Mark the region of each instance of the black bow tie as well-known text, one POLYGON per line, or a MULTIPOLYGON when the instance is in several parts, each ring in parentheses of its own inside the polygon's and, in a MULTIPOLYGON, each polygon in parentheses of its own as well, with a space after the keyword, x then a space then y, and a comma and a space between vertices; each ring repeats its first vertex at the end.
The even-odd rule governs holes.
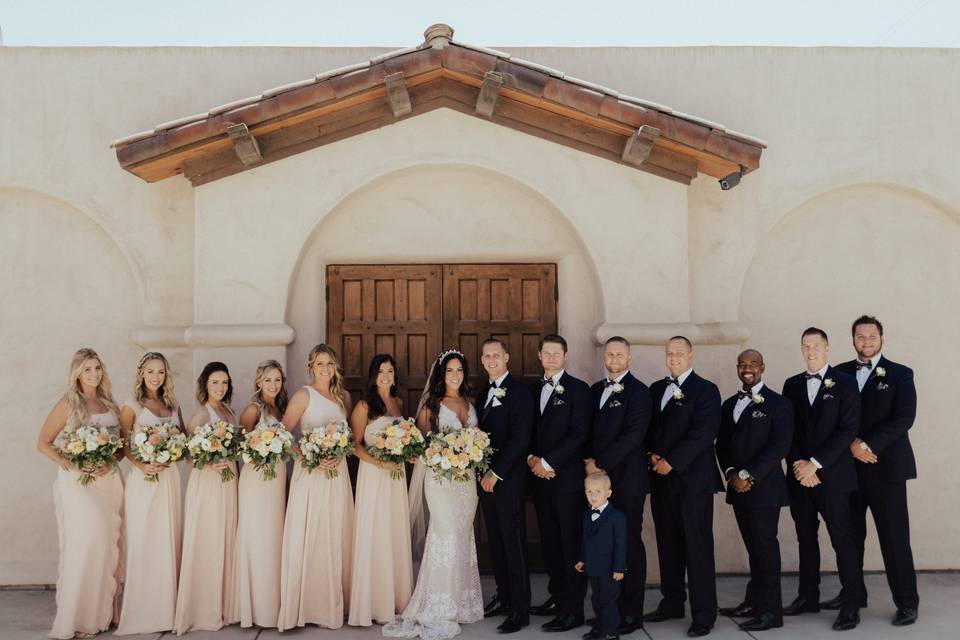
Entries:
POLYGON ((669 376, 668 375, 665 379, 668 384, 673 384, 677 386, 678 387, 680 387, 680 382, 678 378, 676 379, 669 376))
POLYGON ((804 375, 806 380, 815 379, 822 381, 822 376, 818 373, 813 374, 804 372, 804 375))
POLYGON ((543 384, 546 385, 553 387, 554 383, 552 378, 546 378, 548 379, 543 379, 543 384))
POLYGON ((599 509, 593 508, 595 509, 591 509, 591 514, 601 514, 601 510, 599 509))
POLYGON ((858 371, 862 368, 872 369, 872 362, 868 361, 869 362, 862 362, 858 360, 857 360, 855 364, 856 366, 856 370, 858 371))
POLYGON ((752 398, 752 392, 746 391, 738 391, 737 394, 738 400, 746 398, 752 398))
POLYGON ((604 385, 605 387, 609 387, 615 384, 617 384, 612 380, 608 378, 604 380, 604 385))

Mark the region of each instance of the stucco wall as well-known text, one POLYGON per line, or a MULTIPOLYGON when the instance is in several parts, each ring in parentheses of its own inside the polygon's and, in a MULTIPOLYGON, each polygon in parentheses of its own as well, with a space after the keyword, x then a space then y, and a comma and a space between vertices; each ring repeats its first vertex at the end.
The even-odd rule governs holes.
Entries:
MULTIPOLYGON (((921 407, 913 438, 921 474, 910 486, 914 550, 920 568, 960 568, 960 520, 950 507, 959 483, 949 465, 960 449, 954 437, 949 370, 960 355, 950 319, 960 308, 957 290, 960 189, 951 152, 960 142, 960 129, 951 123, 960 106, 960 85, 942 79, 960 77, 960 53, 934 50, 715 48, 665 49, 513 49, 515 55, 763 137, 770 142, 759 170, 731 192, 721 192, 713 179, 700 178, 689 188, 455 113, 442 110, 194 189, 180 177, 149 185, 120 170, 107 143, 124 134, 376 55, 381 49, 57 49, 0 47, 0 76, 13 91, 0 92, 0 325, 9 363, 0 373, 0 401, 9 409, 13 445, 0 449, 0 475, 9 489, 0 501, 0 584, 47 583, 56 579, 56 531, 50 490, 55 468, 32 450, 39 425, 61 391, 72 350, 88 344, 105 355, 119 401, 128 396, 133 366, 143 346, 158 347, 172 356, 179 397, 190 411, 196 370, 211 356, 226 360, 238 380, 238 404, 246 397, 255 361, 267 356, 289 358, 293 384, 302 383, 305 351, 323 335, 322 269, 331 262, 557 261, 560 280, 560 325, 575 349, 571 369, 590 379, 601 374, 592 338, 601 322, 648 336, 685 323, 743 323, 768 360, 768 381, 775 387, 799 367, 798 334, 808 324, 820 324, 833 336, 833 361, 849 358, 848 321, 862 311, 878 313, 888 326, 888 355, 916 368, 921 407)), ((733 359, 743 344, 722 339, 697 347, 697 368, 730 394, 736 387, 733 359)), ((717 499, 718 569, 745 571, 745 557, 730 514, 717 499)), ((647 382, 664 375, 658 346, 637 346, 633 369, 647 382)), ((792 526, 786 514, 781 527, 785 569, 796 568, 792 526)), ((867 568, 882 567, 875 543, 868 545, 867 568)))

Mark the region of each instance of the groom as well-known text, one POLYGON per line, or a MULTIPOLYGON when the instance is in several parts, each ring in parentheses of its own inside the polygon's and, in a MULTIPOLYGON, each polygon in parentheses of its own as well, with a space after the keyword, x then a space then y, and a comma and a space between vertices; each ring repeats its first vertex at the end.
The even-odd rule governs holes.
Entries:
POLYGON ((489 434, 494 452, 489 470, 480 481, 480 500, 493 558, 497 593, 485 609, 485 617, 506 613, 508 618, 497 628, 500 633, 514 633, 529 624, 530 587, 528 571, 524 504, 525 498, 524 484, 527 472, 526 457, 531 437, 535 407, 531 394, 525 385, 511 377, 508 370, 509 354, 505 343, 495 338, 489 338, 482 343, 481 362, 489 377, 489 385, 480 389, 476 402, 480 428, 489 434))

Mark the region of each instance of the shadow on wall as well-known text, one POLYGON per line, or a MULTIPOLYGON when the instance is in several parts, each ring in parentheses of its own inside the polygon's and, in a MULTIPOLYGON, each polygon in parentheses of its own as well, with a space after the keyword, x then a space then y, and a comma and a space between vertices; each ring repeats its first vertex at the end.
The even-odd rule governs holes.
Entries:
POLYGON ((1 583, 48 583, 56 580, 57 540, 51 488, 55 472, 54 466, 34 452, 37 433, 45 417, 64 390, 70 358, 79 346, 90 346, 99 352, 107 364, 117 402, 123 402, 129 394, 137 352, 128 335, 139 319, 137 285, 127 262, 114 240, 84 212, 50 195, 22 189, 0 189, 0 292, 5 365, 0 372, 0 402, 17 416, 9 427, 15 444, 0 448, 0 472, 8 489, 0 498, 0 537, 6 541, 0 553, 1 583))
MULTIPOLYGON (((924 194, 907 188, 883 185, 859 185, 833 190, 812 198, 785 216, 759 243, 742 289, 740 317, 752 331, 751 345, 763 351, 767 365, 766 381, 779 391, 784 378, 803 369, 799 351, 800 334, 809 325, 819 326, 831 335, 831 364, 854 358, 850 335, 851 320, 865 313, 879 317, 885 326, 885 356, 914 368, 919 398, 918 419, 910 435, 918 459, 919 479, 909 483, 915 558, 918 568, 960 567, 960 548, 955 544, 960 528, 954 497, 958 486, 953 462, 960 454, 960 442, 953 435, 956 419, 953 399, 956 363, 960 360, 960 341, 954 336, 960 311, 960 250, 960 216, 924 194)), ((883 568, 876 543, 868 544, 867 568, 883 568)), ((795 564, 795 545, 784 541, 785 568, 795 564)), ((788 518, 786 532, 793 536, 792 524, 788 518)), ((823 556, 833 566, 830 552, 823 556)))
POLYGON ((307 382, 305 360, 311 347, 324 339, 326 322, 325 273, 327 264, 408 264, 556 262, 558 266, 560 330, 572 345, 571 368, 586 378, 596 377, 592 331, 602 319, 602 296, 596 268, 585 246, 562 212, 535 191, 508 176, 479 167, 463 165, 421 165, 384 175, 349 196, 329 213, 316 212, 319 223, 304 244, 289 290, 287 321, 296 331, 296 340, 287 350, 292 389, 307 382))

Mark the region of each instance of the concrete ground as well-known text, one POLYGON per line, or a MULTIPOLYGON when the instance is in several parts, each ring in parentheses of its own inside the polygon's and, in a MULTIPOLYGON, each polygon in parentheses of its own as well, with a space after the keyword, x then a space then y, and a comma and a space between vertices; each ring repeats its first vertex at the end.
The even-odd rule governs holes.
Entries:
MULTIPOLYGON (((912 626, 898 629, 889 624, 894 611, 883 575, 867 575, 867 585, 870 596, 870 607, 860 612, 862 621, 857 629, 841 634, 830 629, 836 612, 823 612, 786 619, 784 628, 761 633, 748 634, 739 630, 733 620, 721 617, 709 637, 718 640, 730 638, 793 639, 841 638, 845 640, 894 638, 903 640, 960 638, 960 573, 931 573, 918 576, 921 602, 919 622, 912 626)), ((0 640, 45 640, 55 612, 54 592, 39 590, 0 590, 0 640)), ((282 633, 268 629, 241 629, 235 625, 216 632, 194 632, 183 636, 188 640, 305 640, 309 639, 342 640, 372 640, 382 638, 379 627, 365 628, 345 627, 334 632, 312 626, 282 633)), ((688 619, 647 625, 646 629, 630 635, 630 640, 686 638, 688 619)), ((514 635, 514 640, 578 640, 586 628, 559 634, 545 634, 538 628, 547 618, 531 617, 531 626, 514 635)), ((742 577, 725 577, 718 580, 719 602, 722 607, 740 603, 746 579, 742 577)), ((470 640, 495 636, 501 617, 462 627, 461 640, 470 640)), ((546 578, 538 574, 533 581, 534 603, 544 600, 546 578)), ((836 576, 826 576, 822 588, 823 597, 833 596, 840 589, 836 576)), ((792 600, 796 591, 796 577, 786 577, 783 584, 784 602, 792 600)), ((124 636, 132 640, 167 640, 177 637, 168 633, 142 636, 124 636)), ((657 590, 647 590, 647 610, 651 610, 660 599, 657 590)), ((488 595, 492 588, 492 578, 484 577, 484 591, 488 595)), ((97 637, 104 638, 113 635, 108 632, 97 637)))

